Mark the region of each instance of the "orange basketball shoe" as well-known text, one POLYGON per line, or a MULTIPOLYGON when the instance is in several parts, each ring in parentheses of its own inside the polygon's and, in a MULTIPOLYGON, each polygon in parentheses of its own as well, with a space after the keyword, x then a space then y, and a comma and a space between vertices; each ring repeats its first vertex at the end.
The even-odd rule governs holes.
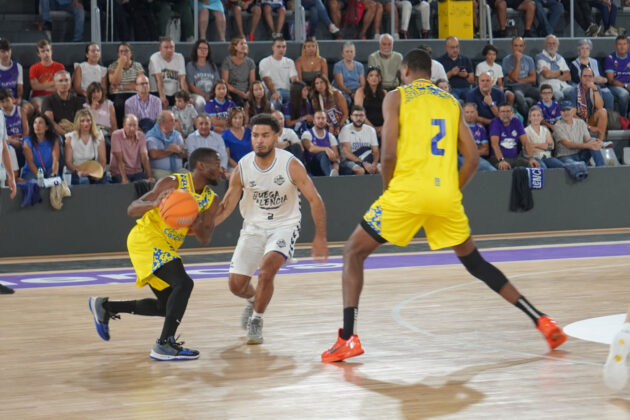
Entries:
POLYGON ((537 328, 545 337, 547 341, 549 346, 552 350, 556 348, 565 342, 567 338, 566 334, 562 330, 557 324, 556 322, 547 316, 541 316, 537 322, 537 328))
POLYGON ((360 355, 364 353, 359 339, 356 334, 352 335, 349 339, 345 340, 339 336, 342 330, 340 327, 338 334, 338 338, 335 344, 329 349, 322 353, 321 358, 323 362, 335 362, 344 360, 344 359, 360 355))

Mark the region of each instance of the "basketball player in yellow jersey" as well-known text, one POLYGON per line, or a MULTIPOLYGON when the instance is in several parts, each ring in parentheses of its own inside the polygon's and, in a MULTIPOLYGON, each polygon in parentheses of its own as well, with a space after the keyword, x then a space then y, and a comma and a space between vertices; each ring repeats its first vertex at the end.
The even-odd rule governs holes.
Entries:
POLYGON ((214 218, 220 205, 209 185, 216 185, 222 176, 219 156, 214 150, 207 148, 199 148, 192 152, 189 161, 192 173, 174 174, 160 180, 151 191, 131 203, 128 209, 128 214, 133 217, 141 217, 128 236, 127 243, 129 255, 137 275, 137 287, 148 285, 157 298, 128 301, 110 301, 105 297, 90 297, 89 304, 98 333, 105 340, 110 340, 108 319, 118 317, 118 313, 129 313, 141 315, 165 317, 162 332, 152 349, 150 357, 157 360, 183 360, 198 359, 199 351, 183 348, 181 343, 176 342, 174 336, 183 316, 193 288, 193 280, 187 275, 177 250, 182 244, 187 234, 192 231, 202 245, 209 243, 215 225, 214 218), (190 192, 197 201, 199 214, 190 228, 176 229, 165 224, 160 215, 158 207, 162 199, 175 188, 190 192))
POLYGON ((381 244, 388 241, 399 246, 406 246, 422 226, 425 230, 427 239, 432 250, 451 246, 462 263, 471 274, 484 282, 493 290, 527 314, 546 338, 550 347, 554 349, 566 340, 566 336, 553 320, 536 310, 516 289, 500 271, 481 256, 470 236, 468 221, 461 202, 461 190, 470 180, 478 166, 478 153, 472 136, 464 120, 458 103, 454 98, 431 83, 431 58, 424 50, 413 50, 404 57, 401 69, 401 77, 404 85, 386 95, 383 105, 382 158, 381 162, 384 192, 365 214, 362 221, 352 234, 345 246, 342 280, 344 310, 343 315, 344 323, 335 344, 321 355, 323 362, 334 362, 362 354, 363 350, 355 329, 359 299, 363 284, 363 262, 381 244), (458 174, 457 165, 457 150, 463 155, 465 161, 458 174))

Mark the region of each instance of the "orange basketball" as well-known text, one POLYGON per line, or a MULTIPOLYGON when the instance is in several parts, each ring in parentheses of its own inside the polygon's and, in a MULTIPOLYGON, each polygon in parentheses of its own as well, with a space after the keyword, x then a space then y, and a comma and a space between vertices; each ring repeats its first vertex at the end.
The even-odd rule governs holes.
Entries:
POLYGON ((160 214, 165 223, 169 226, 175 228, 185 228, 190 227, 198 215, 199 212, 197 203, 193 195, 186 191, 180 190, 174 190, 161 201, 159 208, 160 214))

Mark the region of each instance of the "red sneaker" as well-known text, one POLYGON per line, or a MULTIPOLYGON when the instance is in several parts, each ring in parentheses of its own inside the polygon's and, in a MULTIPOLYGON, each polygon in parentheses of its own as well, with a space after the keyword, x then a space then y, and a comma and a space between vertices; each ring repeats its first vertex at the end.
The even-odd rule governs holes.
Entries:
POLYGON ((552 350, 556 348, 565 342, 567 338, 566 334, 562 330, 555 321, 550 318, 546 316, 543 316, 538 319, 537 324, 537 328, 545 337, 547 341, 549 346, 552 350))
POLYGON ((347 340, 342 339, 340 335, 342 329, 339 329, 337 342, 330 348, 321 354, 322 362, 335 362, 344 360, 344 359, 360 355, 364 353, 359 339, 356 334, 353 335, 347 340))
POLYGON ((250 42, 254 41, 254 37, 253 33, 249 33, 251 34, 248 34, 248 39, 250 42))

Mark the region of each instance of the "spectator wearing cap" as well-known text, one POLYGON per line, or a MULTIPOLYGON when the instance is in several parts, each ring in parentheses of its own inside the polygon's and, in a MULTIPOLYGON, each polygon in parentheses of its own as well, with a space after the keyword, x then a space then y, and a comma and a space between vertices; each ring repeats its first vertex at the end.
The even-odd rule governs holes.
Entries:
POLYGON ((580 161, 588 164, 592 158, 597 166, 604 166, 605 162, 600 149, 606 145, 601 141, 591 137, 586 124, 584 120, 575 117, 575 105, 569 101, 560 102, 561 118, 555 125, 553 134, 556 144, 556 157, 564 163, 580 161))

